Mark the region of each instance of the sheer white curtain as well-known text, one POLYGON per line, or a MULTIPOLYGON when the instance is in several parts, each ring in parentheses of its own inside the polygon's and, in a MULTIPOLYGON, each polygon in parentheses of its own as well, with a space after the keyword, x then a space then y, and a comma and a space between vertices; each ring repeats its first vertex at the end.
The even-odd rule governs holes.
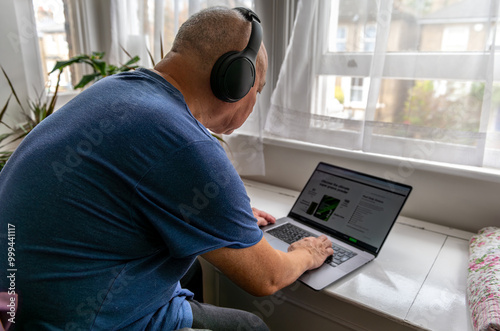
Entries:
POLYGON ((254 1, 250 0, 110 0, 110 19, 111 29, 110 52, 109 56, 111 63, 125 63, 129 57, 123 52, 122 47, 133 56, 138 55, 141 59, 140 65, 147 66, 152 64, 148 52, 150 52, 155 63, 160 61, 162 53, 166 54, 170 49, 174 38, 180 26, 191 15, 202 9, 213 6, 237 7, 241 6, 252 8, 254 1))
POLYGON ((252 113, 241 128, 237 130, 237 133, 223 136, 224 141, 223 145, 231 162, 237 171, 242 176, 252 176, 265 175, 265 165, 264 152, 263 133, 264 111, 266 106, 264 98, 258 97, 256 104, 252 113))
POLYGON ((498 21, 499 0, 476 1, 470 0, 443 1, 370 0, 300 0, 292 37, 276 88, 271 99, 271 105, 265 125, 266 134, 285 138, 358 151, 463 165, 500 168, 500 81, 498 21))
MULTIPOLYGON (((151 65, 148 54, 148 50, 154 54, 150 44, 151 34, 155 34, 154 27, 150 27, 148 17, 149 1, 137 0, 111 0, 110 5, 110 21, 111 29, 110 50, 109 57, 110 63, 117 64, 126 63, 129 59, 128 55, 124 51, 124 50, 132 56, 139 56, 141 60, 139 64, 146 67, 151 65)), ((156 8, 152 7, 153 13, 156 8)), ((153 6, 158 1, 152 3, 153 6)))
POLYGON ((317 30, 318 0, 306 1, 299 1, 295 21, 291 38, 275 89, 271 97, 271 107, 265 125, 266 132, 283 137, 306 141, 315 141, 309 128, 312 116, 311 107, 314 77, 315 39, 317 30))
POLYGON ((201 9, 203 0, 110 0, 111 44, 110 59, 122 63, 127 61, 128 57, 122 48, 126 50, 132 56, 138 55, 141 60, 139 64, 146 67, 152 66, 152 60, 155 64, 160 61, 162 56, 162 50, 164 55, 168 52, 171 47, 175 35, 180 25, 193 13, 201 9))

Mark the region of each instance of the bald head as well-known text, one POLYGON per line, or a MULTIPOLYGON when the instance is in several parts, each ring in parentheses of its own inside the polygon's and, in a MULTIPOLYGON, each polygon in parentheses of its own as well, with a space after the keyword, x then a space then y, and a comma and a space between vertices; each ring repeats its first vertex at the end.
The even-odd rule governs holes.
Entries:
POLYGON ((198 63, 202 66, 200 69, 210 71, 218 58, 222 55, 230 51, 240 51, 244 49, 250 37, 251 29, 251 23, 238 11, 223 7, 211 7, 195 14, 188 19, 180 28, 173 44, 172 51, 178 53, 196 58, 198 63))

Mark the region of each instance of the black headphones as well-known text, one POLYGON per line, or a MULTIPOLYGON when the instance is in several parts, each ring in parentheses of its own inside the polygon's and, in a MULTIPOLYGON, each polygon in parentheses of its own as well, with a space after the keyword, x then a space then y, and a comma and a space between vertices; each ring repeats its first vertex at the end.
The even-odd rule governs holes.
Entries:
POLYGON ((256 59, 262 40, 262 29, 259 17, 252 11, 246 8, 241 7, 233 8, 241 13, 245 18, 253 24, 249 41, 245 49, 241 52, 231 51, 221 56, 216 62, 212 69, 210 81, 211 87, 214 94, 217 98, 223 101, 232 103, 240 100, 248 93, 255 83, 256 71, 256 59))

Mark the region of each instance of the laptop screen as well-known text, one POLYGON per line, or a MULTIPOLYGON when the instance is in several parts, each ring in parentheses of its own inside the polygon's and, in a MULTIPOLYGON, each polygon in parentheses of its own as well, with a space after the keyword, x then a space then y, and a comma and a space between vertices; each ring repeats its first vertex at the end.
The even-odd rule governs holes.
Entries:
POLYGON ((334 237, 347 241, 364 250, 377 254, 389 233, 411 191, 411 186, 406 185, 320 162, 292 208, 289 216, 330 234, 334 237))

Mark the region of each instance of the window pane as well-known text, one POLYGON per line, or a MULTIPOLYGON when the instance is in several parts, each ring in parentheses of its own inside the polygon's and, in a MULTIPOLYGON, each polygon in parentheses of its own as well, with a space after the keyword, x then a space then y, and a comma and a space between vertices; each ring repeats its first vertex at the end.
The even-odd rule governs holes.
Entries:
POLYGON ((409 1, 399 0, 401 12, 412 16, 418 27, 420 38, 418 51, 483 51, 489 48, 487 44, 490 31, 487 23, 491 14, 490 5, 490 1, 448 1, 444 2, 436 1, 431 2, 419 8, 415 5, 417 2, 412 3, 409 1))
POLYGON ((376 26, 372 24, 370 24, 366 26, 365 25, 365 29, 362 43, 363 45, 364 51, 370 52, 374 51, 376 38, 376 26))
MULTIPOLYGON (((485 85, 481 82, 470 82, 439 80, 408 80, 384 79, 382 82, 374 120, 382 124, 375 128, 373 133, 400 137, 467 144, 475 142, 474 136, 479 130, 485 85), (464 136, 452 135, 442 135, 444 131, 464 132, 464 136)), ((333 78, 324 75, 319 84, 328 84, 327 89, 336 93, 325 93, 326 112, 322 115, 340 119, 359 120, 364 119, 366 108, 366 95, 369 89, 369 79, 342 77, 333 78)), ((495 89, 496 100, 491 115, 495 119, 490 121, 490 131, 500 130, 500 88, 495 89)), ((346 129, 351 131, 352 123, 347 127, 335 126, 336 130, 346 129)))
MULTIPOLYGON (((500 83, 496 83, 493 85, 492 102, 492 103, 490 115, 491 117, 489 122, 490 126, 489 125, 488 131, 496 131, 500 133, 500 83)), ((500 146, 497 146, 497 148, 500 148, 500 146)))
POLYGON ((373 51, 376 33, 376 15, 377 9, 375 1, 366 1, 340 0, 336 6, 337 1, 332 1, 332 12, 330 26, 330 35, 337 35, 336 39, 332 38, 329 42, 329 51, 363 52, 373 51))
MULTIPOLYGON (((440 1, 434 1, 394 0, 391 21, 387 50, 389 52, 420 51, 425 52, 445 52, 484 51, 488 49, 491 43, 491 36, 489 23, 491 12, 490 1, 464 1, 460 0, 440 1)), ((373 52, 377 30, 377 2, 368 0, 332 0, 332 14, 331 19, 335 24, 330 23, 330 32, 339 36, 337 40, 330 40, 329 51, 335 51, 334 44, 341 42, 345 45, 344 49, 336 49, 336 51, 359 52, 373 52), (345 35, 335 32, 335 29, 343 29, 349 33, 345 35)))
MULTIPOLYGON (((316 110, 312 113, 325 116, 334 118, 363 121, 365 114, 367 95, 370 83, 370 78, 348 77, 319 76, 318 85, 318 93, 317 97, 320 101, 316 110)), ((333 129, 340 129, 334 125, 333 129)))
POLYGON ((337 30, 337 39, 335 42, 336 49, 332 49, 329 51, 337 51, 341 52, 346 51, 346 46, 347 28, 345 27, 339 27, 337 30))
POLYGON ((380 129, 378 133, 420 139, 469 145, 475 143, 475 135, 479 130, 485 83, 479 82, 463 82, 442 80, 438 81, 416 81, 392 80, 386 79, 381 90, 389 92, 380 94, 375 117, 377 121, 398 124, 402 124, 409 129, 405 132, 398 132, 393 129, 389 130, 380 129))
MULTIPOLYGON (((63 0, 33 0, 33 5, 35 16, 41 56, 43 72, 48 81, 51 91, 53 91, 57 82, 57 73, 48 76, 48 72, 52 70, 57 61, 69 59, 69 48, 67 40, 67 35, 65 25, 66 21, 65 16, 65 10, 63 0)), ((68 90, 72 90, 71 81, 71 74, 70 70, 66 69, 61 77, 60 86, 60 91, 68 90)))

